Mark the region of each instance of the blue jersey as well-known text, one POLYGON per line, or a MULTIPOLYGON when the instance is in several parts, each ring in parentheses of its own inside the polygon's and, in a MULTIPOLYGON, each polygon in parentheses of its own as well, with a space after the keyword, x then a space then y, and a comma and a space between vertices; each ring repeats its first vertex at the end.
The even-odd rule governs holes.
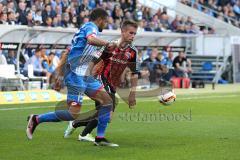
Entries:
POLYGON ((89 62, 91 62, 94 56, 94 53, 96 53, 97 47, 92 45, 88 44, 87 39, 89 36, 96 36, 99 34, 98 27, 92 22, 88 22, 84 24, 74 36, 72 41, 70 53, 68 55, 68 64, 70 64, 70 70, 80 76, 84 76, 88 67, 89 62))

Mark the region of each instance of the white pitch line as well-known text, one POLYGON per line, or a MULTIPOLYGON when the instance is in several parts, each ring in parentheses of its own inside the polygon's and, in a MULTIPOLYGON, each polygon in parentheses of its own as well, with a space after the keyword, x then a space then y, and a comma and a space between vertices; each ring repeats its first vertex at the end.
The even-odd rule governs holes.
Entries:
POLYGON ((240 95, 234 94, 232 95, 223 95, 219 96, 221 95, 217 96, 209 96, 205 97, 207 96, 199 97, 191 97, 179 98, 182 100, 195 99, 206 99, 215 98, 219 98, 232 97, 236 97, 240 95))
MULTIPOLYGON (((5 111, 14 110, 18 110, 33 109, 38 109, 42 108, 40 109, 45 108, 55 108, 55 106, 36 106, 34 107, 22 107, 8 108, 3 108, 1 109, 0 107, 0 111, 5 111)), ((84 105, 94 105, 94 103, 90 104, 91 103, 87 104, 84 105)))
MULTIPOLYGON (((192 97, 185 97, 177 98, 177 100, 185 100, 200 99, 206 99, 217 98, 234 97, 240 96, 240 95, 234 94, 232 95, 226 95, 222 96, 224 95, 214 96, 204 96, 196 97, 198 96, 192 97)), ((152 101, 156 100, 157 96, 156 98, 152 99, 154 98, 149 99, 151 98, 148 99, 142 100, 136 100, 139 102, 145 102, 152 101)))
MULTIPOLYGON (((208 99, 215 98, 236 97, 240 95, 234 94, 234 95, 216 96, 209 96, 193 97, 187 97, 177 98, 177 100, 184 100, 199 99, 208 99)), ((17 110, 23 110, 27 109, 25 110, 32 109, 53 108, 56 106, 36 106, 34 107, 23 107, 7 108, 0 108, 0 111, 4 111, 17 110)), ((153 99, 147 99, 142 100, 140 99, 136 101, 140 102, 144 102, 155 101, 157 100, 157 97, 153 99)), ((94 103, 86 103, 88 104, 83 104, 86 105, 94 105, 94 103)), ((120 102, 118 103, 126 103, 122 101, 120 102)))
POLYGON ((54 106, 38 106, 34 107, 22 107, 8 108, 4 108, 0 109, 0 111, 4 111, 15 110, 20 110, 29 109, 33 109, 46 108, 54 108, 54 106))

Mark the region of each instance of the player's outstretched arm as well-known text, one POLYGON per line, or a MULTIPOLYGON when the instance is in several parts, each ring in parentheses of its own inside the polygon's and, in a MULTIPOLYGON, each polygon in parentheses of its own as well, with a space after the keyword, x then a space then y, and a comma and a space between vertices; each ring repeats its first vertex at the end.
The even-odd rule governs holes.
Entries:
POLYGON ((68 51, 65 51, 62 55, 60 61, 60 62, 58 66, 55 71, 56 74, 54 78, 55 78, 54 82, 55 84, 53 89, 57 91, 60 91, 62 87, 63 82, 64 72, 65 68, 64 70, 67 61, 68 51))
POLYGON ((109 42, 105 40, 98 38, 95 36, 88 36, 87 39, 88 43, 95 46, 101 46, 99 47, 104 46, 108 45, 109 42))
POLYGON ((62 55, 59 63, 57 68, 56 69, 57 72, 59 76, 64 76, 64 68, 66 64, 67 60, 67 58, 69 51, 65 51, 62 55))
POLYGON ((130 78, 131 83, 131 87, 129 96, 128 101, 130 110, 131 109, 133 109, 135 107, 136 103, 136 97, 135 99, 136 95, 136 90, 138 79, 138 74, 131 74, 131 80, 130 78))
POLYGON ((96 46, 101 46, 99 47, 104 46, 106 46, 106 49, 110 50, 114 49, 117 45, 116 43, 107 41, 96 37, 94 36, 90 36, 86 38, 88 39, 87 40, 89 44, 96 46))

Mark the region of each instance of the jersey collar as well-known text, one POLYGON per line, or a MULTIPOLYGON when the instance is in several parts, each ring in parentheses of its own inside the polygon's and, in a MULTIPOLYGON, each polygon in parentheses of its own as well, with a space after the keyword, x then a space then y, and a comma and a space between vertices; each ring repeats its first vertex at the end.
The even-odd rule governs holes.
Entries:
POLYGON ((121 38, 120 38, 116 40, 116 42, 118 45, 120 50, 125 50, 132 44, 127 44, 124 48, 120 48, 120 46, 119 46, 121 38))

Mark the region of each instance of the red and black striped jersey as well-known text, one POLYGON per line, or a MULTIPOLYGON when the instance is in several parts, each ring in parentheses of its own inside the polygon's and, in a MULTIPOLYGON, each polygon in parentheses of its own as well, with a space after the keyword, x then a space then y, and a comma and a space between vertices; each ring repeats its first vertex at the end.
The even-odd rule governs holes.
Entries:
POLYGON ((98 75, 100 75, 106 79, 107 79, 108 84, 112 86, 114 89, 120 85, 121 81, 121 76, 124 71, 126 67, 129 67, 132 73, 137 73, 139 72, 138 69, 137 59, 138 53, 137 49, 132 45, 129 45, 123 49, 117 47, 112 51, 110 52, 106 50, 103 51, 100 57, 101 60, 102 58, 102 61, 98 62, 103 64, 99 65, 98 64, 97 71, 98 75))

